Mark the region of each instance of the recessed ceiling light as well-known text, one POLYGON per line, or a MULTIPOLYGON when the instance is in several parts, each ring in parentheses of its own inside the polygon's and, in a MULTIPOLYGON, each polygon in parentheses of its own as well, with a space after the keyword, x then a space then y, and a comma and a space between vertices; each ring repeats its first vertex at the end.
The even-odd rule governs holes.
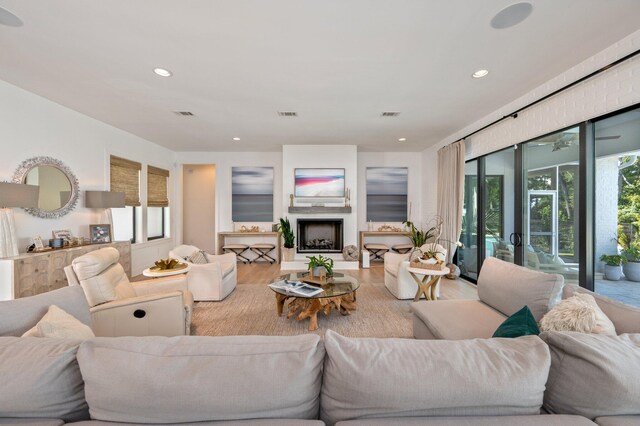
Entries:
POLYGON ((533 8, 532 4, 528 2, 519 2, 506 7, 495 15, 490 22, 491 27, 495 29, 504 29, 509 28, 518 24, 525 20, 531 13, 533 8))
POLYGON ((154 73, 160 76, 164 77, 168 77, 172 76, 172 74, 169 70, 162 68, 154 68, 154 73))
POLYGON ((19 27, 23 25, 22 20, 12 13, 4 8, 0 7, 0 25, 3 25, 13 27, 19 27))
POLYGON ((481 78, 486 76, 487 74, 488 76, 489 71, 485 69, 480 69, 472 74, 472 77, 475 78, 481 78))
POLYGON ((399 138, 398 141, 403 142, 407 140, 407 139, 403 137, 404 138, 399 138))
POLYGON ((233 137, 233 140, 235 141, 239 141, 242 140, 238 137, 233 137))

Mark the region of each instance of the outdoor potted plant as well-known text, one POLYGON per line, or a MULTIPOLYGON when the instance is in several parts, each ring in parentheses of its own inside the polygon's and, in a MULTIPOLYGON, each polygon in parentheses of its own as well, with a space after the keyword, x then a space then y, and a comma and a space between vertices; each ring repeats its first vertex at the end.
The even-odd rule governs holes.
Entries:
POLYGON ((601 261, 605 262, 604 273, 604 278, 608 280, 617 281, 621 280, 622 274, 622 265, 627 263, 626 257, 619 255, 605 255, 603 254, 600 258, 601 261))
POLYGON ((334 260, 330 258, 320 255, 315 256, 307 256, 308 260, 309 258, 308 269, 312 276, 324 276, 329 277, 333 276, 334 260))
POLYGON ((634 242, 622 251, 624 257, 626 258, 627 262, 623 267, 624 274, 626 279, 637 282, 640 282, 640 250, 638 242, 634 242))
POLYGON ((293 261, 295 258, 295 252, 294 243, 295 237, 288 218, 282 218, 282 216, 279 220, 280 223, 276 225, 279 232, 281 232, 283 239, 283 257, 284 261, 293 261))

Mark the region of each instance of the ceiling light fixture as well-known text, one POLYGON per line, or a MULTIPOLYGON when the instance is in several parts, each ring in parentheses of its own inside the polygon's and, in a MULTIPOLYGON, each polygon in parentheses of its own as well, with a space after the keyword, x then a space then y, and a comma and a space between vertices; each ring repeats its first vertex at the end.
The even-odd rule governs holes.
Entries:
POLYGON ((399 138, 398 141, 403 142, 407 140, 407 139, 403 137, 404 138, 399 138))
POLYGON ((239 141, 242 140, 238 137, 233 137, 232 139, 235 141, 239 141))
POLYGON ((0 7, 0 25, 3 25, 13 27, 21 27, 23 24, 22 20, 12 13, 4 8, 0 7))
POLYGON ((481 78, 486 76, 487 74, 488 76, 489 71, 485 69, 480 69, 472 74, 472 77, 475 78, 481 78))
POLYGON ((169 77, 172 76, 171 70, 170 72, 169 70, 162 68, 154 68, 153 72, 159 76, 165 77, 169 77))
POLYGON ((504 29, 512 27, 522 22, 531 14, 533 7, 531 3, 527 2, 520 2, 508 6, 503 9, 494 16, 490 22, 491 27, 495 29, 504 29))

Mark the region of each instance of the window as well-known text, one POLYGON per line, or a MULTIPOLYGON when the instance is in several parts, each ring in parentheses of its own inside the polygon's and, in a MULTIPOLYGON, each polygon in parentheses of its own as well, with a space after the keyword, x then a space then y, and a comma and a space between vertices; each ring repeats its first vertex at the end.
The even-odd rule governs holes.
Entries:
POLYGON ((369 167, 366 169, 367 215, 366 220, 377 222, 403 222, 407 220, 408 200, 408 168, 404 167, 369 167))
POLYGON ((147 240, 152 240, 168 237, 166 230, 168 227, 165 220, 168 215, 169 200, 168 199, 168 179, 170 175, 169 171, 152 166, 147 166, 147 185, 148 189, 147 204, 147 240))
POLYGON ((137 162, 114 156, 110 156, 110 190, 114 192, 121 192, 125 193, 125 208, 112 209, 113 225, 113 234, 115 240, 129 240, 133 243, 137 241, 137 225, 139 218, 139 214, 136 208, 140 206, 140 197, 139 193, 141 164, 137 162))

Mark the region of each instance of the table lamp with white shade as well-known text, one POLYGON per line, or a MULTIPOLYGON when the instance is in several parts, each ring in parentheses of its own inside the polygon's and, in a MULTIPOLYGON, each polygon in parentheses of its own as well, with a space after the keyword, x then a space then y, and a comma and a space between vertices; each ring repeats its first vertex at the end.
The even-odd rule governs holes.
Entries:
POLYGON ((89 208, 104 209, 102 221, 109 224, 113 230, 113 220, 110 208, 122 208, 126 207, 125 202, 125 193, 123 192, 89 190, 85 192, 85 207, 89 208))
POLYGON ((0 258, 18 256, 19 252, 12 208, 38 208, 39 186, 15 183, 0 182, 0 258))

